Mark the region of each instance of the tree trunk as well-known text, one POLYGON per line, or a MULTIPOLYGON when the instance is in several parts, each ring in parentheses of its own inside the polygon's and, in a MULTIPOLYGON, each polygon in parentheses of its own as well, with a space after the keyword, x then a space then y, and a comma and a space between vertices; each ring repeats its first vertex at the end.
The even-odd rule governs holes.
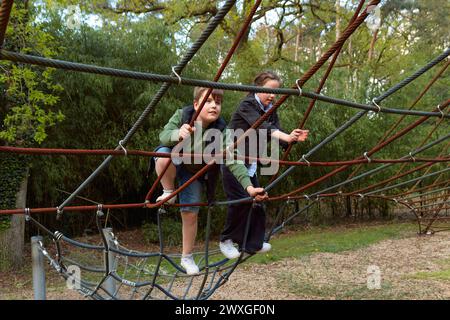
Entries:
MULTIPOLYGON (((297 63, 299 59, 299 54, 300 46, 302 39, 302 30, 301 26, 298 26, 298 31, 297 31, 295 48, 294 57, 294 61, 297 63)), ((295 68, 297 74, 300 73, 300 69, 298 63, 295 68)))
MULTIPOLYGON (((24 215, 13 215, 11 218, 11 225, 9 229, 0 232, 0 256, 1 266, 6 267, 18 268, 22 266, 23 260, 24 242, 25 220, 24 215)), ((28 170, 21 184, 20 189, 16 195, 16 208, 25 208, 26 204, 26 200, 28 176, 28 170)))
POLYGON ((335 4, 336 14, 336 40, 339 39, 340 35, 340 4, 340 0, 336 0, 335 4))
POLYGON ((369 50, 368 55, 368 59, 370 62, 373 56, 375 43, 376 42, 379 29, 377 29, 374 33, 371 41, 369 50))
POLYGON ((350 196, 347 196, 346 199, 346 217, 348 218, 352 216, 352 205, 350 196))

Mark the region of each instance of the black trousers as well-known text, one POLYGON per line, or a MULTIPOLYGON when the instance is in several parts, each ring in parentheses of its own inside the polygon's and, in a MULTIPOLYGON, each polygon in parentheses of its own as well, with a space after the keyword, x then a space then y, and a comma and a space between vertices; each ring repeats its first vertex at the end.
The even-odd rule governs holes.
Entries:
MULTIPOLYGON (((258 204, 252 208, 252 203, 244 203, 242 204, 236 204, 228 205, 226 223, 223 231, 220 237, 220 241, 224 241, 229 239, 238 244, 240 249, 248 253, 254 253, 261 249, 264 241, 265 233, 266 214, 262 205, 258 204), (251 210, 249 225, 249 231, 245 242, 245 234, 247 221, 251 210)), ((224 190, 227 196, 227 200, 234 200, 244 198, 249 196, 242 186, 225 165, 222 165, 223 184, 224 190)), ((256 175, 250 178, 255 188, 260 186, 256 175)))

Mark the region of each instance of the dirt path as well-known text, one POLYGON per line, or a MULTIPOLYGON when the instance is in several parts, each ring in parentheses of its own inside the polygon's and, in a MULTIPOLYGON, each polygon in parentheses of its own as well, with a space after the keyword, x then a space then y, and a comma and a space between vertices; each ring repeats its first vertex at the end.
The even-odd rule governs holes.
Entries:
POLYGON ((365 248, 335 254, 331 253, 320 253, 298 259, 285 260, 265 265, 254 264, 241 267, 232 275, 228 283, 224 286, 214 295, 213 299, 450 299, 450 279, 445 280, 417 279, 415 275, 419 272, 429 273, 442 270, 444 262, 448 271, 450 267, 450 233, 446 232, 424 237, 413 237, 397 240, 386 240, 365 248), (371 265, 378 266, 381 272, 381 290, 368 290, 367 285, 367 268, 371 265))
MULTIPOLYGON (((431 273, 450 269, 450 232, 443 232, 430 236, 411 236, 403 239, 387 240, 360 249, 338 253, 319 253, 294 259, 286 259, 265 265, 248 262, 238 267, 226 284, 216 291, 211 299, 247 299, 251 300, 274 299, 450 299, 450 277, 434 279, 429 277, 431 273), (381 273, 381 290, 371 290, 367 289, 367 268, 372 265, 377 266, 381 273), (417 273, 422 273, 429 276, 421 277, 417 273)), ((0 274, 0 299, 33 299, 30 270, 25 270, 20 274, 0 274)), ((78 293, 64 289, 64 282, 54 273, 48 276, 48 299, 83 299, 78 293)))

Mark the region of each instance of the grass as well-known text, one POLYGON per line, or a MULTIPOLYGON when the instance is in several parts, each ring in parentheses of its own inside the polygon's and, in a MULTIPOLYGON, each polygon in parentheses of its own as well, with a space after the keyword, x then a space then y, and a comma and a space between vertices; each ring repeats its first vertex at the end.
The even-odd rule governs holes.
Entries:
POLYGON ((442 268, 442 270, 430 272, 419 272, 412 276, 412 278, 422 280, 439 280, 450 281, 450 259, 446 259, 439 262, 442 268))
POLYGON ((256 255, 251 258, 251 262, 258 263, 268 263, 278 261, 285 258, 297 258, 315 253, 322 252, 336 253, 348 250, 353 250, 368 246, 387 239, 396 239, 412 235, 418 230, 416 224, 407 223, 397 224, 392 224, 373 226, 358 226, 354 228, 337 229, 323 228, 316 228, 307 231, 271 239, 272 249, 269 253, 262 255, 256 255))
POLYGON ((400 299, 404 298, 401 293, 393 292, 391 283, 384 281, 379 290, 372 290, 368 289, 366 284, 348 283, 340 283, 337 281, 333 283, 319 284, 305 279, 301 279, 291 274, 284 274, 279 280, 280 284, 291 292, 300 296, 305 296, 316 299, 333 299, 346 300, 350 299, 355 300, 361 299, 365 300, 394 299, 400 299))
MULTIPOLYGON (((250 262, 265 264, 287 258, 300 258, 316 253, 337 253, 345 251, 351 251, 366 247, 388 239, 398 239, 416 236, 417 225, 409 223, 391 224, 371 226, 357 226, 353 228, 318 228, 298 233, 293 233, 276 238, 271 241, 273 248, 270 252, 264 255, 255 255, 250 262)), ((335 274, 331 272, 322 278, 313 272, 299 273, 292 273, 288 272, 276 276, 279 288, 286 288, 289 292, 299 296, 317 299, 412 299, 421 297, 421 293, 412 290, 414 282, 394 283, 382 278, 381 289, 377 290, 370 290, 362 277, 340 279, 339 273, 335 274)), ((417 273, 413 278, 427 280, 450 280, 450 258, 441 262, 442 268, 438 271, 417 273)))

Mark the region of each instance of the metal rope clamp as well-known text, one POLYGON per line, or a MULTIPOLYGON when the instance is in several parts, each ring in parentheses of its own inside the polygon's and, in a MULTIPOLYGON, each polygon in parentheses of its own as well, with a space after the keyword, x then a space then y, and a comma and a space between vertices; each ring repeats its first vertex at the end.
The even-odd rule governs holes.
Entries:
POLYGON ((310 162, 306 159, 306 155, 304 153, 301 158, 301 160, 302 160, 307 163, 308 166, 311 166, 310 162))
POLYGON ((119 244, 118 239, 112 231, 110 231, 111 238, 116 247, 120 245, 119 244))
POLYGON ((123 146, 123 142, 125 141, 121 140, 120 140, 118 144, 119 144, 120 148, 124 151, 124 155, 126 156, 128 155, 127 152, 126 148, 123 146))
POLYGON ((98 217, 102 217, 104 214, 102 210, 103 210, 103 206, 102 204, 98 204, 97 207, 97 211, 96 213, 98 217))
POLYGON ((257 202, 255 198, 253 198, 252 204, 252 208, 261 207, 262 207, 262 204, 258 202, 257 202))
POLYGON ((378 108, 378 110, 373 112, 376 112, 377 115, 380 111, 381 112, 382 109, 381 108, 375 101, 375 99, 372 99, 372 104, 378 108))
POLYGON ((178 81, 178 85, 181 85, 182 81, 182 80, 180 76, 175 70, 175 66, 172 66, 171 71, 172 69, 172 73, 177 77, 178 81))
POLYGON ((299 84, 300 79, 297 79, 296 81, 296 85, 299 92, 299 94, 297 95, 302 96, 302 89, 299 84))
POLYGON ((365 158, 368 162, 369 163, 371 163, 372 160, 369 158, 368 153, 369 152, 364 152, 364 154, 363 154, 365 158))
POLYGON ((414 156, 413 157, 412 152, 409 152, 409 157, 414 161, 412 162, 416 162, 416 160, 414 156))
POLYGON ((441 109, 440 103, 437 107, 438 110, 441 114, 441 118, 443 119, 445 115, 444 114, 444 113, 441 109))
POLYGON ((31 219, 30 214, 30 208, 25 208, 24 211, 25 217, 25 219, 28 223, 31 219))
POLYGON ((40 247, 40 249, 43 255, 47 257, 48 258, 50 258, 48 253, 44 246, 43 242, 41 241, 38 242, 38 243, 40 247))
POLYGON ((56 207, 56 214, 57 212, 56 219, 59 220, 60 220, 61 217, 63 213, 63 209, 61 209, 58 207, 56 207))
POLYGON ((62 233, 59 231, 55 231, 54 234, 55 239, 58 241, 63 237, 63 233, 62 233))

